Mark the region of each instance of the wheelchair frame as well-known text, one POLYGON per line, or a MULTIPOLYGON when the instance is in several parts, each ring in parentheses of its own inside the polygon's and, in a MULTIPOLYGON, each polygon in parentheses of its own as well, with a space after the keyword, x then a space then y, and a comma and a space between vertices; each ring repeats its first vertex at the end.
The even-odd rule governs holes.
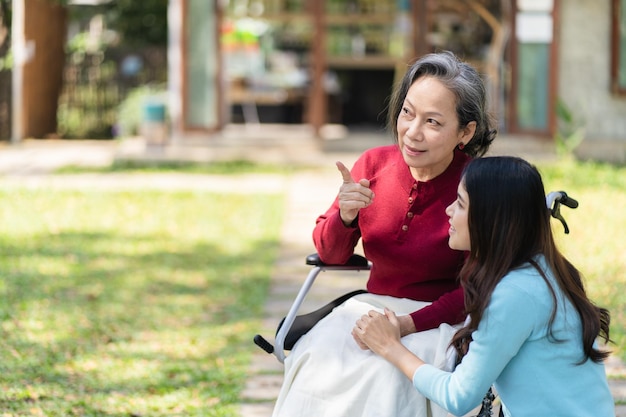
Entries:
POLYGON ((313 267, 308 274, 289 310, 286 316, 279 326, 276 334, 274 346, 261 336, 257 334, 254 338, 254 342, 260 347, 268 353, 274 354, 279 361, 283 364, 286 357, 284 352, 285 341, 290 330, 297 316, 298 311, 319 273, 326 271, 359 271, 370 270, 372 264, 364 257, 354 253, 349 259, 347 263, 342 265, 331 265, 323 263, 317 253, 306 256, 306 264, 313 267))

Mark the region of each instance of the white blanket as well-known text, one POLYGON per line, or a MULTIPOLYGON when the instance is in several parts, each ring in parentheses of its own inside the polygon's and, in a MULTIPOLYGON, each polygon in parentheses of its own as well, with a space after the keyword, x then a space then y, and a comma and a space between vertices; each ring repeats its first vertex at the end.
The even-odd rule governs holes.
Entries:
MULTIPOLYGON (((337 308, 300 339, 285 361, 285 377, 272 417, 444 417, 448 415, 446 411, 428 400, 415 390, 410 380, 385 360, 368 350, 361 350, 351 336, 351 331, 357 319, 372 309, 382 311, 385 306, 401 315, 423 308, 430 303, 370 294, 360 294, 337 308)), ((448 344, 457 328, 444 324, 437 329, 416 333, 402 338, 403 344, 425 361, 443 369, 449 369, 448 344)))

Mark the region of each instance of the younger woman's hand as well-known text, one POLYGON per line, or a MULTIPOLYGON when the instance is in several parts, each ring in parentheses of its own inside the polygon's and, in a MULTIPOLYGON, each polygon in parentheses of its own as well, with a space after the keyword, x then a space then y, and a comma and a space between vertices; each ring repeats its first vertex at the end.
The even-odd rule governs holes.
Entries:
POLYGON ((352 333, 355 338, 359 340, 372 351, 385 359, 398 368, 411 381, 415 372, 424 362, 405 347, 400 341, 401 334, 398 319, 394 312, 385 309, 384 314, 374 311, 370 311, 367 315, 363 315, 356 323, 352 333))
POLYGON ((374 352, 386 358, 388 353, 392 347, 400 343, 401 334, 400 329, 400 324, 395 313, 385 308, 385 315, 373 310, 371 310, 367 315, 363 315, 356 323, 352 333, 359 346, 365 345, 374 352))

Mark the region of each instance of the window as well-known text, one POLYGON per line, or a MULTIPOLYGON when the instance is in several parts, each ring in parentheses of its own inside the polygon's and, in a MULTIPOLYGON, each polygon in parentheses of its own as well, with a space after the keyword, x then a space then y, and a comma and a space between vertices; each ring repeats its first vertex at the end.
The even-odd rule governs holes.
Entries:
POLYGON ((187 129, 215 129, 219 122, 219 105, 217 88, 219 76, 219 64, 217 40, 217 18, 214 3, 204 0, 187 0, 185 4, 184 27, 185 68, 184 79, 184 122, 187 129))
POLYGON ((611 77, 611 84, 614 93, 626 95, 626 0, 613 0, 612 19, 612 54, 611 77))
POLYGON ((518 0, 515 16, 514 28, 515 34, 514 59, 516 63, 513 75, 515 108, 513 130, 541 133, 549 133, 553 107, 553 89, 550 77, 553 70, 554 27, 553 22, 554 0, 518 0))

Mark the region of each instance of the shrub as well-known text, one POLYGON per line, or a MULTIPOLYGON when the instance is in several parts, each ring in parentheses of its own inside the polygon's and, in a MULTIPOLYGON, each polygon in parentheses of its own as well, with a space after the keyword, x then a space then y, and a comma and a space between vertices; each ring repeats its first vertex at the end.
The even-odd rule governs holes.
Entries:
POLYGON ((145 85, 137 88, 131 91, 119 107, 116 128, 114 132, 114 137, 126 137, 135 136, 140 133, 140 129, 144 114, 144 106, 149 100, 159 102, 166 104, 167 100, 166 90, 164 86, 156 85, 145 85))

